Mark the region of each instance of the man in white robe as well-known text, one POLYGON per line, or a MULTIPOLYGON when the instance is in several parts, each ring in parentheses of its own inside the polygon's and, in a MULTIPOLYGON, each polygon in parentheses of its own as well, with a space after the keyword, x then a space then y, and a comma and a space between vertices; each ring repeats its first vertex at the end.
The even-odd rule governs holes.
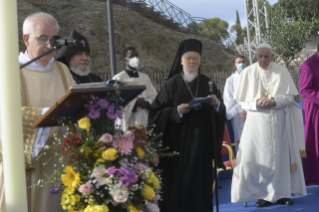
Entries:
POLYGON ((237 56, 235 60, 234 66, 236 67, 236 71, 229 77, 226 80, 223 96, 224 100, 224 103, 226 107, 226 118, 231 121, 233 131, 234 135, 234 142, 238 142, 240 139, 244 125, 246 116, 246 112, 241 106, 240 102, 234 99, 233 96, 234 92, 239 80, 241 72, 243 71, 246 66, 246 61, 245 57, 241 56, 237 56))
POLYGON ((287 69, 281 65, 271 62, 274 56, 272 52, 272 47, 266 43, 262 43, 257 48, 256 57, 258 62, 248 67, 242 72, 234 94, 234 99, 241 101, 244 109, 247 110, 247 115, 239 146, 235 167, 232 180, 231 197, 231 202, 246 202, 257 199, 256 206, 261 207, 269 205, 274 201, 280 204, 289 205, 294 204, 290 196, 296 196, 307 195, 306 191, 302 165, 301 161, 301 157, 305 157, 305 144, 301 109, 294 100, 294 96, 299 94, 292 79, 287 69))
MULTIPOLYGON (((63 64, 54 60, 55 51, 32 63, 20 70, 21 95, 22 105, 23 127, 25 155, 26 175, 27 187, 37 184, 41 180, 48 180, 43 173, 45 173, 50 176, 54 171, 56 165, 60 165, 58 158, 54 158, 44 165, 53 155, 47 154, 37 160, 36 156, 46 144, 51 146, 54 141, 52 137, 47 138, 44 134, 60 132, 62 127, 58 127, 33 129, 32 124, 46 111, 44 110, 53 105, 71 86, 76 84, 73 79, 67 67, 63 64)), ((57 22, 50 14, 40 12, 31 15, 26 18, 23 25, 23 39, 27 49, 25 53, 20 52, 19 59, 20 66, 34 58, 46 52, 52 48, 49 42, 49 38, 58 34, 59 26, 57 22)), ((49 194, 53 184, 47 184, 40 188, 27 189, 28 207, 28 212, 56 212, 63 211, 61 204, 61 196, 49 194)), ((4 189, 3 184, 0 184, 0 196, 1 212, 6 212, 5 204, 4 189)), ((1 165, 0 169, 2 169, 2 152, 0 156, 1 165)), ((3 183, 3 175, 0 175, 0 182, 3 183)))
POLYGON ((146 89, 136 98, 126 105, 123 111, 123 119, 119 120, 119 118, 116 122, 117 125, 120 125, 122 130, 127 130, 129 126, 136 124, 147 124, 149 109, 151 104, 155 98, 157 94, 156 90, 152 84, 151 79, 145 74, 136 70, 139 68, 139 59, 137 50, 133 47, 127 47, 123 52, 123 56, 126 66, 125 70, 114 76, 113 79, 119 81, 135 83, 141 85, 145 85, 146 89))

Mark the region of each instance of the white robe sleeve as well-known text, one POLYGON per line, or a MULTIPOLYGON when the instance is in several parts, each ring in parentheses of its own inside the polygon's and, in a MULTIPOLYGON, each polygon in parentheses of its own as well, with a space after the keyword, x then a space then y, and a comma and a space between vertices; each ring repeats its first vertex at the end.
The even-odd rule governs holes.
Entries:
POLYGON ((226 107, 226 116, 228 120, 234 119, 232 118, 242 111, 242 107, 241 106, 233 97, 233 92, 231 89, 231 81, 228 79, 227 79, 225 84, 223 97, 224 99, 224 103, 226 107))
POLYGON ((274 99, 276 103, 276 108, 279 109, 284 108, 289 105, 293 103, 294 99, 295 98, 291 95, 278 95, 274 97, 274 99))
POLYGON ((241 102, 241 106, 244 110, 249 111, 255 111, 259 110, 257 108, 257 102, 255 101, 251 101, 253 102, 241 102))
POLYGON ((148 101, 151 105, 153 101, 157 95, 157 91, 156 90, 152 84, 151 80, 149 78, 147 83, 148 85, 148 89, 147 87, 148 91, 148 96, 144 99, 147 101, 148 101))

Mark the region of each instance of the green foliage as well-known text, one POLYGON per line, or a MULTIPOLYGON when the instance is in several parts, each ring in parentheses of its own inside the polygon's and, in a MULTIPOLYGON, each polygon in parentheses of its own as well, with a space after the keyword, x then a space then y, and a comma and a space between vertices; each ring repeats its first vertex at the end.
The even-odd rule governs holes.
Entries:
POLYGON ((294 59, 296 54, 300 52, 303 48, 305 44, 311 36, 311 31, 314 26, 314 17, 308 22, 307 16, 308 8, 301 8, 297 11, 296 16, 289 16, 288 11, 279 5, 270 11, 269 12, 269 33, 266 33, 265 40, 273 46, 274 52, 278 54, 285 63, 286 67, 288 67, 289 63, 294 59))
POLYGON ((19 52, 25 52, 26 48, 26 47, 22 38, 20 39, 19 40, 19 52))
POLYGON ((228 29, 229 25, 228 22, 222 20, 216 17, 214 18, 207 19, 197 25, 199 34, 205 35, 221 43, 223 39, 225 39, 229 36, 228 29))
POLYGON ((241 25, 238 11, 236 9, 236 20, 235 25, 232 26, 230 32, 233 33, 231 32, 236 32, 236 43, 237 45, 245 43, 244 42, 244 41, 242 29, 241 25))
POLYGON ((191 21, 191 23, 187 25, 187 27, 189 31, 194 33, 198 33, 198 28, 197 23, 193 21, 192 23, 191 21))
POLYGON ((103 24, 102 19, 100 14, 95 14, 94 19, 94 27, 97 29, 103 29, 103 24))

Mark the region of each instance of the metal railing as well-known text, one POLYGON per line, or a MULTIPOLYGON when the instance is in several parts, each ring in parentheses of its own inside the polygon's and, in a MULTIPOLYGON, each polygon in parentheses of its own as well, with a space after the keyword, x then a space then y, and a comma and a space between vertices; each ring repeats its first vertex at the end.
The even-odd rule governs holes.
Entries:
POLYGON ((148 7, 152 9, 156 12, 159 12, 162 16, 166 16, 166 18, 176 23, 181 27, 186 29, 191 32, 206 36, 214 40, 227 49, 236 54, 241 55, 247 55, 248 51, 241 46, 237 46, 236 41, 236 37, 231 34, 226 30, 221 28, 217 25, 206 19, 197 17, 191 17, 191 15, 182 9, 170 2, 166 0, 121 0, 123 1, 135 3, 144 3, 148 7))

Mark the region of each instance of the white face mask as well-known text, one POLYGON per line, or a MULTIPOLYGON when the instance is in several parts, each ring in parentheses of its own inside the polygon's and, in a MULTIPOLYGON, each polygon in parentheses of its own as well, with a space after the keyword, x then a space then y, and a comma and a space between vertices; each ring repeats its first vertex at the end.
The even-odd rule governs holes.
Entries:
POLYGON ((138 69, 139 67, 140 61, 138 57, 134 57, 129 60, 129 65, 133 68, 138 69))

